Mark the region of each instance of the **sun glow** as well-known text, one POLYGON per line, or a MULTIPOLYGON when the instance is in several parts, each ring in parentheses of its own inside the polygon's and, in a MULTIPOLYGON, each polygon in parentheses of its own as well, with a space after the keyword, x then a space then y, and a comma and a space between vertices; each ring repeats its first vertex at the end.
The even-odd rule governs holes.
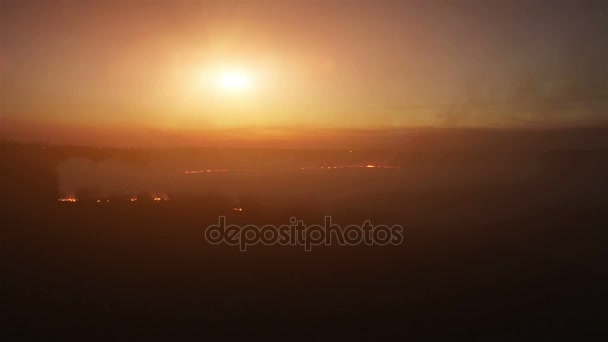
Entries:
POLYGON ((246 72, 239 70, 226 70, 219 73, 217 80, 217 84, 221 89, 232 92, 243 91, 250 88, 252 84, 252 80, 250 75, 246 72))

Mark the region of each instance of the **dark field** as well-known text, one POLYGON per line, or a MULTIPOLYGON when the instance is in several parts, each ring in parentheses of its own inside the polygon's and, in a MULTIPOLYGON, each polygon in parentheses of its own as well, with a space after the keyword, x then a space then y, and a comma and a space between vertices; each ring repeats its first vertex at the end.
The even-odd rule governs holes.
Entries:
POLYGON ((420 136, 405 143, 358 150, 230 150, 185 148, 144 150, 8 144, 0 145, 2 245, 2 335, 22 337, 64 336, 107 339, 111 336, 161 338, 214 336, 225 339, 237 336, 265 335, 276 338, 314 339, 459 338, 502 340, 565 338, 571 340, 605 340, 608 336, 608 199, 608 137, 603 130, 584 131, 522 132, 501 135, 465 132, 447 136, 420 136), (402 246, 318 246, 308 253, 300 246, 254 246, 243 253, 233 246, 208 244, 203 237, 204 228, 218 221, 218 215, 226 215, 229 223, 284 224, 292 217, 316 224, 329 214, 338 225, 360 224, 365 220, 385 224, 400 224, 405 228, 402 246), (396 169, 298 170, 303 166, 367 164, 400 166, 396 169), (184 170, 221 167, 253 169, 249 171, 186 175, 184 170), (159 204, 141 195, 161 191, 171 200, 159 204), (56 201, 69 190, 80 199, 75 204, 56 201), (72 168, 88 169, 89 178, 76 179, 69 173, 72 168), (128 195, 141 194, 137 203, 128 202, 128 195), (95 203, 96 198, 111 199, 110 203, 95 203), (231 210, 237 204, 243 212, 231 210))

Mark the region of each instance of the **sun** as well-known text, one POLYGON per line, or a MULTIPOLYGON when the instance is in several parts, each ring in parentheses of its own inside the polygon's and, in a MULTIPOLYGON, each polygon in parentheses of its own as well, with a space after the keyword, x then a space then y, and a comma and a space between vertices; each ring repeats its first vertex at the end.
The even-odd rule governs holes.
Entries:
POLYGON ((252 80, 250 74, 244 71, 240 70, 224 70, 219 73, 217 78, 217 82, 218 86, 222 89, 230 92, 234 92, 243 91, 249 89, 252 85, 252 80))

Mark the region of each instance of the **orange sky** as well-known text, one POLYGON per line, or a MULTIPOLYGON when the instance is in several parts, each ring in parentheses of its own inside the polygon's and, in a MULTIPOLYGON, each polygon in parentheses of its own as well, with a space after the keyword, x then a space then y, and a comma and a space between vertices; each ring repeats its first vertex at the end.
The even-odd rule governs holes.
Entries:
MULTIPOLYGON (((608 14, 604 7, 509 5, 505 2, 409 2, 337 2, 333 1, 235 2, 188 1, 168 2, 137 1, 35 2, 2 2, 0 40, 1 138, 42 141, 67 140, 89 144, 120 140, 152 143, 157 136, 186 143, 212 140, 198 135, 229 141, 233 130, 253 132, 311 132, 318 130, 367 130, 418 127, 504 127, 571 125, 604 122, 608 93, 608 38, 608 14), (251 88, 241 92, 227 92, 219 89, 212 73, 221 68, 246 72, 251 78, 251 88)), ((273 140, 277 133, 265 137, 273 140)))

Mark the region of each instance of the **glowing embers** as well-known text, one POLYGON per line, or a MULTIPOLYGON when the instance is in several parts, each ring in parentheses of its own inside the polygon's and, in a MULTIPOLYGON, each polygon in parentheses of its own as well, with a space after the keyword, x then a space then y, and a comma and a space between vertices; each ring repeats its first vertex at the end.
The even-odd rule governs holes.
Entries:
POLYGON ((166 195, 155 195, 157 194, 153 195, 153 201, 156 202, 162 202, 169 201, 169 197, 166 195))
POLYGON ((140 194, 137 196, 133 196, 129 198, 129 201, 133 203, 138 202, 151 202, 158 203, 165 202, 169 201, 169 196, 165 194, 161 193, 150 193, 148 194, 140 194))
POLYGON ((400 168, 399 166, 395 166, 378 164, 366 164, 364 165, 348 165, 326 166, 317 166, 305 167, 301 167, 300 170, 327 170, 348 169, 390 169, 399 170, 400 168))
POLYGON ((233 211, 238 212, 242 212, 243 210, 243 208, 239 207, 236 207, 232 208, 233 211))
MULTIPOLYGON (((395 166, 384 164, 359 164, 355 165, 345 165, 323 166, 308 166, 296 168, 295 170, 328 170, 351 169, 387 169, 398 170, 402 168, 399 166, 395 166)), ((212 169, 190 170, 184 172, 184 174, 202 174, 217 173, 240 172, 250 172, 254 169, 234 169, 222 168, 220 169, 212 169)), ((279 168, 284 171, 294 170, 293 168, 279 168)))
POLYGON ((59 198, 58 201, 60 202, 73 203, 78 202, 78 199, 74 197, 66 197, 62 198, 59 198))
POLYGON ((67 193, 66 195, 64 192, 64 196, 59 198, 58 197, 58 202, 69 203, 74 203, 78 202, 78 199, 75 194, 71 193, 67 193))
POLYGON ((76 196, 70 195, 65 196, 58 199, 58 202, 63 202, 70 203, 79 202, 83 204, 83 205, 93 203, 100 205, 105 204, 109 204, 110 202, 119 204, 127 202, 128 203, 136 203, 140 202, 147 203, 160 203, 169 201, 169 196, 162 192, 160 193, 150 193, 130 194, 119 197, 105 198, 86 198, 78 199, 76 196))
POLYGON ((220 169, 210 169, 192 170, 186 171, 183 173, 188 174, 199 174, 212 173, 233 172, 242 172, 251 171, 251 169, 234 169, 222 168, 220 169))

